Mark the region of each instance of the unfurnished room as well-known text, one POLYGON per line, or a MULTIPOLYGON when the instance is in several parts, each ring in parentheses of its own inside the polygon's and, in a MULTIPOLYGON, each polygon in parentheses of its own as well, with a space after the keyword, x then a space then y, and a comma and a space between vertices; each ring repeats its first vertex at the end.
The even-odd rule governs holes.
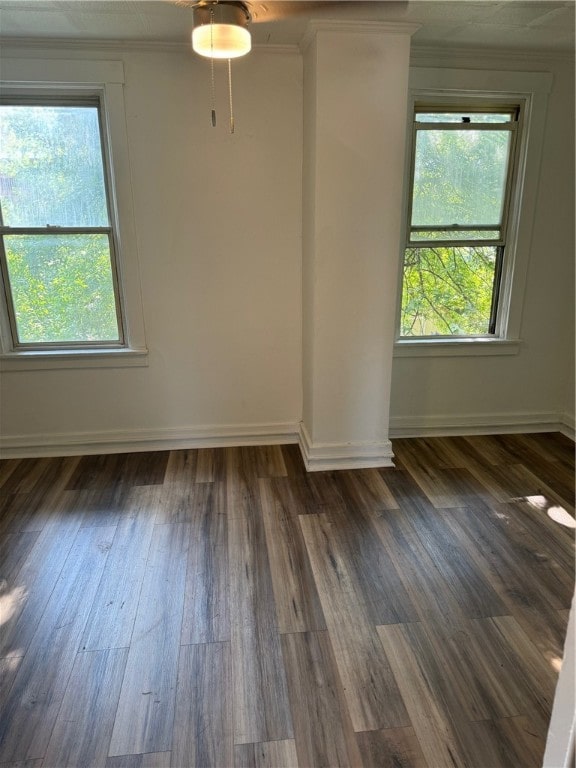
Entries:
POLYGON ((575 0, 108 0, 0 0, 0 768, 573 768, 575 721, 574 535, 575 339, 575 0))

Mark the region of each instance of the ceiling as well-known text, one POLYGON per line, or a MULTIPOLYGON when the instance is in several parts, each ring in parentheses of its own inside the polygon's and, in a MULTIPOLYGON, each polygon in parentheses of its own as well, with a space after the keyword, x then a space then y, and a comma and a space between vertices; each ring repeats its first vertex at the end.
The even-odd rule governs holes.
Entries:
MULTIPOLYGON (((552 0, 489 0, 482 2, 471 0, 328 0, 283 2, 279 0, 249 3, 253 14, 251 29, 254 44, 298 44, 310 19, 344 19, 411 22, 422 25, 413 38, 415 44, 436 46, 498 48, 509 50, 534 50, 566 53, 574 51, 575 31, 575 0, 560 2, 552 0)), ((0 0, 0 33, 2 37, 71 39, 78 40, 124 40, 137 41, 188 42, 192 24, 192 9, 168 0, 79 0, 46 2, 39 0, 0 0)))

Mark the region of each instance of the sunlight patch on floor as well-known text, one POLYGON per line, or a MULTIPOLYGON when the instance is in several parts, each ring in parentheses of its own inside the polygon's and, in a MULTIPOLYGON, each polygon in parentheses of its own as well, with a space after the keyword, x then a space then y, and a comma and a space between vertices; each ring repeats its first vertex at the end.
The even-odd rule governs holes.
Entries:
POLYGON ((574 517, 561 507, 557 506, 551 506, 547 511, 548 516, 553 520, 558 523, 566 527, 574 529, 576 528, 576 521, 574 517))
POLYGON ((532 506, 540 510, 545 511, 552 520, 559 524, 572 529, 576 528, 576 520, 569 512, 559 505, 553 505, 544 495, 533 495, 527 496, 522 499, 527 502, 532 506))
POLYGON ((541 495, 533 495, 524 497, 525 501, 526 501, 533 506, 539 509, 544 509, 548 506, 548 502, 545 496, 541 495))
POLYGON ((562 666, 562 660, 560 657, 556 656, 552 656, 549 660, 550 663, 552 667, 556 672, 560 672, 560 670, 562 666))
POLYGON ((7 590, 7 585, 5 581, 0 583, 0 626, 7 623, 12 617, 16 611, 18 605, 26 596, 26 590, 23 586, 12 588, 11 590, 7 590))

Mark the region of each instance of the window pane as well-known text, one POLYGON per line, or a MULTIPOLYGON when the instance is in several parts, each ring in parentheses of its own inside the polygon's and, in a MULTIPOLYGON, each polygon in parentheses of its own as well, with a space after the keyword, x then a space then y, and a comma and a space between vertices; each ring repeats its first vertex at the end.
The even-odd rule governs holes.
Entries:
POLYGON ((497 226, 501 223, 505 193, 506 177, 511 136, 508 131, 480 131, 472 130, 427 130, 417 132, 412 217, 412 226, 472 226, 476 225, 497 226))
POLYGON ((475 240, 500 240, 500 230, 452 230, 418 231, 412 231, 410 234, 411 241, 429 241, 433 240, 438 241, 475 240))
POLYGON ((461 123, 465 122, 476 123, 495 123, 510 122, 514 116, 510 113, 480 113, 461 111, 456 112, 435 113, 416 113, 415 120, 419 122, 461 123))
POLYGON ((497 254, 497 247, 460 247, 414 248, 405 251, 401 320, 401 335, 405 337, 445 335, 462 336, 484 335, 489 333, 490 316, 497 254))
POLYGON ((4 238, 9 276, 15 312, 19 343, 120 341, 115 302, 108 235, 88 234, 84 235, 11 235, 4 238))
POLYGON ((1 105, 0 110, 0 190, 4 225, 15 227, 77 226, 82 227, 108 226, 108 219, 97 106, 75 107, 59 106, 1 105))

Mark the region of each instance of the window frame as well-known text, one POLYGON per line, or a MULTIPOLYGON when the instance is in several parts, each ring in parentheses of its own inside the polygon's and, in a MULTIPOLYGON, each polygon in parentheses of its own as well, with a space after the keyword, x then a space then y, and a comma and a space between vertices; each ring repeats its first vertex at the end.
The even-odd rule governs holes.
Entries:
MULTIPOLYGON (((124 75, 123 63, 119 61, 102 61, 12 58, 2 60, 1 95, 4 101, 28 103, 87 103, 98 104, 101 144, 109 221, 112 276, 114 282, 119 334, 119 341, 27 344, 17 343, 13 335, 9 307, 6 298, 5 263, 0 270, 0 367, 3 372, 68 368, 148 366, 148 351, 146 347, 132 193, 123 91, 124 75)), ((54 232, 63 234, 75 228, 58 227, 54 232)), ((23 228, 15 228, 5 231, 15 234, 23 228)))
POLYGON ((124 316, 116 256, 117 229, 115 219, 114 190, 110 172, 110 167, 106 137, 102 128, 104 108, 102 101, 102 94, 85 92, 83 95, 65 96, 50 94, 34 96, 29 93, 25 95, 10 96, 5 93, 0 93, 0 105, 45 107, 91 107, 97 109, 100 146, 108 222, 107 226, 93 227, 47 225, 43 227, 15 226, 4 225, 2 211, 2 201, 0 198, 0 271, 2 278, 4 296, 10 328, 11 346, 14 351, 66 350, 71 349, 120 349, 125 347, 124 316), (110 258, 110 263, 118 336, 118 340, 83 341, 79 340, 58 342, 48 341, 26 342, 19 340, 15 305, 10 283, 9 271, 5 248, 4 237, 12 235, 37 235, 54 236, 76 234, 101 234, 107 236, 110 258))
POLYGON ((407 125, 407 147, 405 168, 406 190, 403 212, 403 234, 400 246, 394 357, 517 354, 520 348, 522 307, 531 244, 532 224, 538 190, 538 181, 546 115, 547 97, 552 85, 552 75, 544 72, 495 71, 412 67, 410 73, 407 125), (513 105, 519 107, 519 120, 514 183, 511 188, 506 226, 506 254, 502 264, 499 286, 499 308, 493 334, 480 336, 401 337, 400 333, 404 256, 410 219, 411 191, 413 172, 413 124, 416 105, 453 106, 464 108, 467 104, 497 111, 513 105))
POLYGON ((442 247, 495 247, 496 253, 488 330, 485 334, 446 334, 407 336, 398 335, 399 340, 432 340, 491 339, 500 337, 498 325, 500 284, 502 280, 511 204, 516 186, 523 121, 523 103, 496 104, 468 97, 459 98, 449 97, 439 101, 415 100, 413 105, 410 162, 407 193, 407 210, 402 267, 401 289, 403 293, 403 275, 406 250, 424 248, 432 245, 442 247), (500 222, 465 226, 428 227, 412 226, 412 219, 418 131, 441 130, 454 131, 458 130, 499 131, 505 130, 511 133, 500 222), (421 122, 417 120, 418 113, 459 112, 471 114, 504 113, 512 115, 510 121, 495 123, 421 122), (499 231, 500 237, 493 239, 481 239, 465 238, 438 240, 412 240, 414 230, 431 231, 435 229, 442 231, 499 231))

